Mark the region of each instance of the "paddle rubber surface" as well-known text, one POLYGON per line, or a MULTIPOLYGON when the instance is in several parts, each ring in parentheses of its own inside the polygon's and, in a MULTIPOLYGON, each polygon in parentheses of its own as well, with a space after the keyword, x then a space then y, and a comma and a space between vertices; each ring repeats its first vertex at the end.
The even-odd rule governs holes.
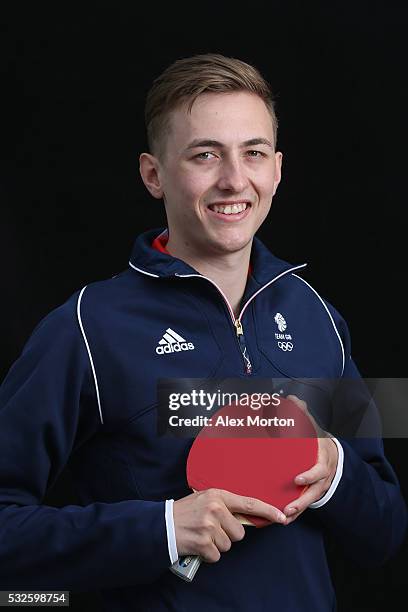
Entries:
MULTIPOLYGON (((198 492, 210 488, 219 488, 241 495, 260 499, 282 510, 291 501, 295 500, 308 487, 296 485, 294 481, 295 476, 311 468, 317 462, 318 448, 317 433, 308 415, 292 401, 282 398, 279 406, 264 408, 261 413, 254 411, 246 406, 232 404, 222 408, 212 417, 212 425, 202 429, 191 447, 187 462, 187 478, 189 486, 198 492)), ((268 520, 250 515, 241 515, 257 528, 269 524, 268 520)))

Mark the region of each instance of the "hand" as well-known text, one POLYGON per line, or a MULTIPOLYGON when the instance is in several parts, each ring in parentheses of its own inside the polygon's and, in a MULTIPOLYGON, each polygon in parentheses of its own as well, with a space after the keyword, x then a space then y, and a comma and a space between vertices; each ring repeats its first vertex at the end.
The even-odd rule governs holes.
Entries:
POLYGON ((216 562, 220 559, 221 553, 229 550, 233 542, 242 540, 245 535, 245 530, 243 526, 233 513, 238 513, 259 516, 273 522, 285 523, 287 519, 277 508, 257 499, 241 496, 221 489, 207 489, 209 490, 194 493, 174 502, 173 509, 177 549, 179 556, 190 555, 198 555, 208 562, 216 562))
POLYGON ((312 422, 316 430, 318 436, 318 458, 317 462, 311 469, 296 476, 294 481, 298 485, 308 485, 306 491, 298 498, 288 504, 283 511, 287 517, 286 526, 292 522, 312 503, 323 497, 330 487, 336 472, 338 459, 338 451, 335 443, 328 433, 321 429, 307 409, 307 404, 295 396, 291 395, 287 398, 292 400, 302 411, 306 413, 312 422))

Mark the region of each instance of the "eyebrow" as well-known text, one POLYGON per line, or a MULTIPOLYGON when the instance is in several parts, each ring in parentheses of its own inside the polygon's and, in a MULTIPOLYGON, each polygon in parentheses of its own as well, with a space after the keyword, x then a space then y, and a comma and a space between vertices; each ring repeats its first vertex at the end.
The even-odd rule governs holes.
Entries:
MULTIPOLYGON (((213 147, 222 148, 226 146, 217 140, 207 139, 195 139, 186 147, 186 151, 187 150, 200 147, 213 147)), ((254 138, 244 141, 240 146, 241 148, 249 146, 266 145, 273 149, 274 149, 272 142, 265 138, 259 138, 254 138)))

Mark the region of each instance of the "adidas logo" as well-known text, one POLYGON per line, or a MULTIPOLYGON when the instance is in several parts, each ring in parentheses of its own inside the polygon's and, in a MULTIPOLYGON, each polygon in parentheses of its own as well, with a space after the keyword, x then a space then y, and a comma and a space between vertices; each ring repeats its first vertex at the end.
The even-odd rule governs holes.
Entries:
POLYGON ((160 355, 161 354, 177 352, 189 350, 194 350, 194 346, 192 342, 187 342, 185 339, 169 327, 164 334, 162 339, 160 340, 156 349, 156 353, 160 355))

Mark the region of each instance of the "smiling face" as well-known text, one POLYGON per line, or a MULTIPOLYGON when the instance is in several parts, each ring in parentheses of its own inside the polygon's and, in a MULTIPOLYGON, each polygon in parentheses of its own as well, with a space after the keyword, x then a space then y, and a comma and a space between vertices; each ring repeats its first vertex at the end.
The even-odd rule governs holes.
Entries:
POLYGON ((166 139, 164 155, 162 160, 144 152, 140 158, 140 169, 144 183, 154 197, 164 199, 169 229, 168 250, 174 254, 204 258, 241 251, 249 253, 254 235, 268 214, 273 196, 280 181, 281 153, 274 151, 274 134, 271 116, 263 100, 257 95, 244 91, 226 93, 204 93, 196 99, 189 114, 186 105, 177 107, 170 116, 170 130, 166 139))

